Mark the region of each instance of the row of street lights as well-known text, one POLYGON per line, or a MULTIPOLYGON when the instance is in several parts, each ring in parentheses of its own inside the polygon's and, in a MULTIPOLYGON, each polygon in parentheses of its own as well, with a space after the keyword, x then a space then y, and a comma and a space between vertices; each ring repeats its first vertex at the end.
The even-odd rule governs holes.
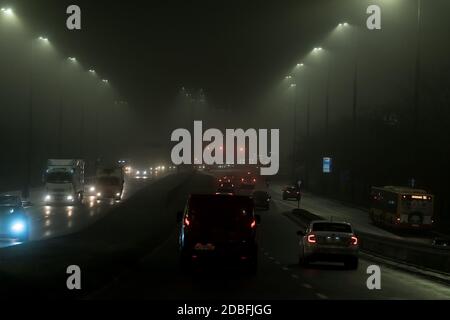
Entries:
MULTIPOLYGON (((420 103, 420 90, 421 68, 421 43, 420 38, 422 26, 422 0, 417 0, 416 27, 417 38, 415 58, 415 71, 413 97, 413 132, 416 137, 418 134, 418 127, 420 103)), ((352 113, 352 127, 353 133, 352 135, 355 139, 356 133, 357 112, 358 98, 358 40, 356 37, 355 42, 355 55, 353 77, 352 113)), ((295 90, 295 94, 293 106, 294 113, 293 136, 293 161, 292 170, 293 176, 295 175, 296 153, 297 113, 297 92, 299 89, 298 83, 291 83, 289 87, 295 90)), ((331 62, 330 60, 329 65, 326 89, 325 131, 328 139, 329 121, 329 94, 330 88, 331 62)), ((311 84, 308 84, 308 100, 306 108, 306 135, 307 143, 309 143, 310 113, 310 106, 311 84)), ((342 22, 337 25, 337 30, 341 31, 350 26, 350 24, 346 22, 342 22)), ((323 51, 322 47, 315 47, 312 51, 313 54, 318 54, 323 51)), ((302 62, 296 64, 295 70, 297 71, 306 65, 302 62)), ((295 78, 291 75, 289 75, 284 78, 289 81, 295 78)))
MULTIPOLYGON (((27 160, 24 185, 23 186, 22 194, 24 198, 29 198, 32 172, 33 147, 34 105, 33 106, 34 100, 33 98, 34 94, 34 67, 36 41, 41 44, 46 45, 50 45, 50 40, 45 36, 41 36, 32 39, 30 45, 30 62, 29 95, 29 99, 27 133, 28 138, 27 147, 27 160)), ((62 138, 63 116, 64 112, 63 107, 63 91, 61 87, 60 93, 59 114, 58 137, 58 152, 61 157, 62 151, 62 138)), ((12 8, 0 8, 0 13, 7 18, 13 18, 16 17, 12 8)), ((68 61, 74 64, 78 62, 76 58, 72 56, 60 62, 60 75, 62 78, 62 73, 64 62, 68 61)), ((89 69, 88 71, 92 76, 97 76, 95 69, 89 69)), ((101 79, 101 83, 105 85, 109 85, 109 80, 105 79, 101 79)), ((84 115, 83 113, 81 121, 84 121, 84 115)), ((60 85, 62 86, 62 81, 60 81, 60 85)), ((84 143, 81 140, 80 143, 84 143)))

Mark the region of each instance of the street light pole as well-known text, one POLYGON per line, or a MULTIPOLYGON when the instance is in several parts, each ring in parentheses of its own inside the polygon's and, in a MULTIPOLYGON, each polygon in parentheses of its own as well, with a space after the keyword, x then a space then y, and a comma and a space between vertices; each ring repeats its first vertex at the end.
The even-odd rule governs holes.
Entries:
POLYGON ((421 75, 420 71, 421 65, 421 35, 422 23, 421 19, 422 13, 422 4, 421 0, 417 0, 417 39, 416 50, 415 73, 414 95, 413 126, 413 132, 416 137, 418 136, 418 125, 420 102, 420 85, 421 75))
POLYGON ((63 112, 63 108, 64 110, 63 101, 63 88, 64 90, 63 81, 63 74, 64 58, 60 63, 59 74, 60 78, 59 85, 60 83, 59 93, 60 91, 59 100, 59 104, 58 125, 58 144, 57 153, 59 158, 63 157, 62 156, 62 140, 63 112))
POLYGON ((33 82, 34 72, 33 68, 34 62, 34 38, 31 41, 30 59, 29 82, 29 90, 28 113, 28 122, 27 139, 27 143, 26 162, 27 162, 25 175, 25 182, 23 186, 22 193, 22 197, 25 199, 29 199, 30 195, 31 175, 32 168, 33 140, 33 82))
POLYGON ((292 170, 292 176, 294 179, 296 172, 296 163, 297 159, 296 155, 297 145, 297 105, 298 89, 297 84, 293 84, 290 86, 294 89, 293 100, 293 136, 292 155, 293 159, 292 170))

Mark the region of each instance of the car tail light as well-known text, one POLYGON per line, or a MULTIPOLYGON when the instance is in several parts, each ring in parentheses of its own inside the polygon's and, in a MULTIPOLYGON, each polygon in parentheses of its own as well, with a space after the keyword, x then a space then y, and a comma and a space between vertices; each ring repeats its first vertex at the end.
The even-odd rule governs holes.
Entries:
POLYGON ((358 242, 358 238, 356 236, 352 236, 351 239, 351 243, 350 241, 351 245, 357 245, 359 241, 358 242))
POLYGON ((188 218, 186 217, 184 220, 184 225, 188 227, 190 224, 190 222, 188 218))
POLYGON ((254 219, 251 224, 250 226, 252 229, 256 227, 256 220, 254 219))
POLYGON ((313 234, 311 234, 307 236, 307 242, 310 243, 314 243, 318 242, 316 240, 316 236, 313 234))

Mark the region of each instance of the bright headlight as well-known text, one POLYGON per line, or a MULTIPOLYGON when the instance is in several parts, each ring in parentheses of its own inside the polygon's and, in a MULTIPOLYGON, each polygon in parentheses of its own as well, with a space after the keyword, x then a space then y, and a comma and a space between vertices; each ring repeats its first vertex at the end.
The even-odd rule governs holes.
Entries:
POLYGON ((139 175, 140 173, 140 171, 136 171, 136 174, 139 175))
POLYGON ((147 171, 144 171, 143 174, 146 175, 147 173, 147 171))
POLYGON ((50 195, 46 195, 45 197, 45 201, 50 201, 51 200, 51 196, 50 195))
POLYGON ((95 187, 93 186, 90 187, 90 192, 95 192, 95 187))
POLYGON ((73 201, 73 199, 74 199, 72 195, 68 195, 70 196, 67 196, 67 200, 69 201, 73 201))
POLYGON ((120 193, 116 193, 116 195, 118 198, 121 194, 120 193))
POLYGON ((22 221, 15 221, 11 226, 11 231, 14 233, 20 233, 24 232, 25 228, 25 223, 22 221))
POLYGON ((101 197, 101 193, 97 193, 97 196, 100 197, 101 197))

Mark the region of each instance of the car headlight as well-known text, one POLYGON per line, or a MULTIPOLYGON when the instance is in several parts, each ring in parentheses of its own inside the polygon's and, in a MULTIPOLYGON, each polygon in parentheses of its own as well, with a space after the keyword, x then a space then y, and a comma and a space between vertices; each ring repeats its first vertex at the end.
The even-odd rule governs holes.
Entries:
POLYGON ((15 234, 19 234, 24 232, 25 230, 25 222, 20 220, 16 221, 14 221, 11 226, 11 231, 15 234))
POLYGON ((97 193, 97 196, 100 197, 101 197, 102 194, 101 193, 97 193))
POLYGON ((144 171, 143 174, 146 175, 147 173, 147 171, 144 171))
POLYGON ((90 192, 95 192, 95 187, 93 186, 91 187, 90 188, 90 192))
POLYGON ((140 173, 140 171, 136 171, 136 174, 139 175, 140 173))
POLYGON ((116 193, 116 195, 118 198, 121 194, 120 193, 116 193))
POLYGON ((44 199, 46 200, 44 201, 50 201, 51 200, 51 196, 50 195, 46 195, 44 199))
POLYGON ((67 198, 68 201, 73 201, 74 199, 75 198, 71 195, 67 196, 67 198))

